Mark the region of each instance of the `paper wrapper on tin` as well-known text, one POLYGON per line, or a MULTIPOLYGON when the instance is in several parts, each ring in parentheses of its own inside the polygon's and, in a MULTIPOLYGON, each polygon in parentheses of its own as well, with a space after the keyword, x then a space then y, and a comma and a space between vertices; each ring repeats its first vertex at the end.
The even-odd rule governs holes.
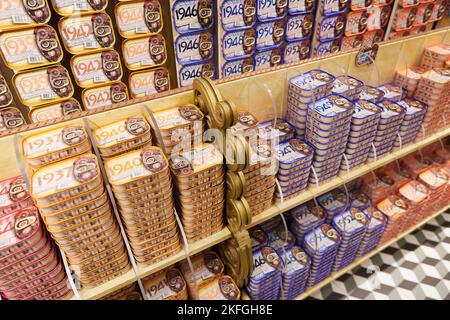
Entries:
POLYGON ((282 275, 284 264, 282 258, 278 255, 274 249, 269 246, 265 246, 260 249, 253 250, 253 265, 254 267, 248 279, 248 282, 246 286, 247 291, 252 299, 253 300, 278 300, 282 282, 282 275))
POLYGON ((30 193, 35 200, 40 210, 49 232, 66 256, 70 266, 75 272, 75 277, 86 287, 94 287, 111 279, 129 270, 129 263, 123 241, 120 237, 120 232, 106 197, 102 179, 96 156, 91 154, 85 154, 41 167, 31 177, 30 193))
POLYGON ((334 216, 332 225, 339 233, 341 237, 341 242, 339 250, 337 254, 334 266, 334 271, 338 271, 344 268, 354 261, 357 255, 362 240, 365 235, 370 219, 365 215, 364 211, 354 207, 350 207, 349 209, 334 216))
POLYGON ((327 278, 332 272, 335 259, 336 258, 341 241, 341 237, 337 231, 330 224, 322 224, 306 234, 303 246, 305 251, 311 259, 311 270, 308 281, 308 287, 311 287, 327 278))
POLYGON ((203 252, 191 258, 192 266, 194 270, 193 274, 189 264, 186 260, 180 263, 179 267, 187 284, 190 298, 198 300, 201 297, 200 292, 201 289, 205 295, 208 290, 202 290, 202 288, 223 275, 224 273, 224 265, 219 256, 213 251, 206 251, 208 252, 203 252))
POLYGON ((176 197, 177 210, 183 224, 188 241, 193 242, 207 237, 223 229, 224 192, 224 177, 223 156, 213 144, 204 143, 170 156, 169 164, 174 180, 174 186, 176 197))
POLYGON ((173 267, 168 268, 160 271, 155 274, 151 275, 143 280, 144 289, 148 299, 151 300, 188 300, 188 295, 187 286, 182 274, 177 268, 173 267))
POLYGON ((144 117, 131 117, 110 124, 99 127, 93 130, 94 141, 98 148, 102 157, 106 158, 119 155, 125 152, 134 150, 137 148, 141 148, 151 144, 152 136, 150 130, 150 126, 144 117))
POLYGON ((113 190, 133 253, 138 262, 149 264, 155 263, 177 252, 181 247, 175 215, 169 167, 168 162, 161 149, 157 147, 148 147, 126 153, 120 156, 110 158, 104 162, 106 173, 113 190))
POLYGON ((34 168, 38 168, 45 165, 59 161, 85 153, 90 152, 91 148, 90 141, 83 125, 79 124, 72 125, 68 125, 53 129, 29 135, 24 138, 22 142, 22 153, 27 164, 34 168))

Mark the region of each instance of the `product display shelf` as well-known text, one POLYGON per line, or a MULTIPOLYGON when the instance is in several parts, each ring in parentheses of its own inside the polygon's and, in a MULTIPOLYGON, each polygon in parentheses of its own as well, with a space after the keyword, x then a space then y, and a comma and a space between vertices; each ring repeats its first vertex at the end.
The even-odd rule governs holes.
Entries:
MULTIPOLYGON (((98 299, 124 287, 136 281, 136 276, 133 270, 131 268, 128 272, 106 283, 94 288, 82 288, 79 292, 82 300, 93 300, 98 299)), ((181 251, 172 256, 157 263, 151 265, 137 264, 139 275, 141 279, 145 277, 185 259, 186 257, 186 252, 182 249, 181 251)), ((196 242, 189 246, 188 254, 191 256, 213 246, 230 238, 231 234, 227 227, 224 229, 209 237, 196 242)), ((76 298, 72 298, 73 301, 76 298)))
POLYGON ((341 276, 352 270, 354 268, 360 265, 365 261, 389 247, 417 229, 436 217, 450 209, 450 205, 447 206, 430 216, 426 218, 416 225, 412 227, 395 238, 388 241, 380 246, 375 250, 360 258, 356 260, 345 268, 339 271, 332 274, 326 279, 315 286, 310 288, 299 296, 294 299, 296 300, 300 300, 304 299, 341 276))
POLYGON ((376 161, 364 164, 325 183, 318 186, 310 186, 308 190, 307 190, 297 197, 286 201, 282 204, 274 205, 271 208, 252 218, 252 223, 247 227, 250 228, 266 221, 278 215, 304 203, 316 197, 364 175, 374 170, 403 157, 432 143, 450 135, 450 127, 444 130, 417 142, 413 144, 405 146, 404 148, 394 151, 381 158, 376 161))
MULTIPOLYGON (((282 116, 286 109, 286 96, 288 80, 293 76, 312 69, 320 68, 337 75, 346 74, 356 77, 369 84, 378 85, 392 80, 395 70, 418 64, 424 48, 430 45, 450 41, 450 29, 432 31, 421 35, 381 44, 374 65, 359 67, 355 66, 356 51, 343 52, 323 58, 307 60, 298 64, 286 65, 261 72, 251 73, 245 76, 239 76, 217 81, 216 85, 223 98, 235 102, 238 108, 250 111, 261 121, 272 120, 274 115, 282 116), (263 93, 262 88, 270 89, 270 94, 263 93), (277 106, 275 110, 271 107, 274 103, 277 106), (379 73, 378 78, 373 75, 379 73)), ((139 114, 144 114, 149 110, 154 112, 175 106, 194 102, 193 88, 183 88, 160 94, 130 101, 90 112, 83 112, 75 117, 66 117, 60 120, 66 125, 75 122, 74 118, 83 117, 94 125, 99 126, 139 114)), ((300 204, 355 178, 450 134, 450 129, 446 130, 415 144, 394 152, 379 160, 355 169, 319 187, 314 186, 297 198, 284 202, 282 206, 275 206, 253 218, 252 226, 267 220, 300 204)), ((49 121, 49 122, 23 126, 0 134, 0 148, 3 152, 0 156, 0 178, 4 179, 21 173, 18 162, 13 160, 17 149, 15 137, 53 128, 62 124, 49 121)), ((80 294, 82 299, 98 299, 137 280, 134 271, 130 271, 100 286, 90 289, 82 288, 80 294)), ((231 233, 227 229, 190 246, 189 255, 206 249, 231 237, 231 233)), ((184 259, 186 255, 183 250, 177 254, 151 266, 139 266, 139 273, 141 278, 184 259)))
MULTIPOLYGON (((328 277, 324 280, 316 285, 308 289, 304 292, 295 298, 295 300, 302 300, 319 290, 350 271, 364 262, 373 256, 381 252, 385 249, 389 247, 417 229, 436 217, 450 209, 450 205, 449 205, 430 216, 424 219, 423 221, 412 227, 403 233, 378 247, 377 249, 358 259, 343 269, 337 272, 333 273, 328 277)), ((251 300, 251 299, 245 289, 242 289, 241 295, 243 300, 251 300)))

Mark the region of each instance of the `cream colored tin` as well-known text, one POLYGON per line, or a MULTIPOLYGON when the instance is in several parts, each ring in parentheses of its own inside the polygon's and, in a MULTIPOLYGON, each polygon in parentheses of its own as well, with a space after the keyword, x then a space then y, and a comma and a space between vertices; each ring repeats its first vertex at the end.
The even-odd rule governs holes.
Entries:
POLYGON ((39 106, 45 104, 54 103, 65 100, 73 95, 74 90, 68 71, 63 67, 59 65, 52 66, 43 68, 19 73, 13 76, 13 82, 21 103, 29 107, 39 106))
POLYGON ((155 34, 161 32, 163 27, 163 22, 161 6, 158 0, 147 0, 143 1, 133 1, 121 2, 115 6, 115 14, 118 31, 122 37, 127 38, 140 37, 138 36, 155 34))
POLYGON ((130 93, 133 98, 138 98, 159 93, 167 91, 171 89, 170 84, 170 75, 169 71, 165 68, 160 68, 153 70, 148 70, 130 73, 129 80, 130 93))
POLYGON ((6 64, 10 69, 19 71, 37 67, 40 67, 60 62, 63 57, 63 51, 56 32, 52 27, 45 25, 23 30, 19 30, 2 33, 0 36, 0 49, 1 55, 6 64))
POLYGON ((133 71, 152 67, 157 67, 163 65, 167 59, 167 52, 165 39, 161 34, 151 36, 125 40, 122 44, 122 52, 125 64, 128 69, 133 71))
POLYGON ((64 46, 69 53, 74 54, 79 54, 97 51, 103 49, 110 49, 114 46, 115 40, 114 32, 111 19, 107 14, 103 12, 80 15, 75 15, 63 18, 60 20, 58 25, 64 46))
POLYGON ((0 3, 0 32, 16 29, 21 29, 25 27, 31 27, 47 23, 49 22, 51 15, 50 9, 46 0, 2 0, 0 3))
POLYGON ((52 5, 55 11, 60 15, 65 16, 69 16, 75 14, 81 14, 92 13, 104 10, 107 6, 109 0, 51 0, 52 5))
POLYGON ((107 107, 117 103, 123 102, 129 99, 128 94, 128 90, 125 84, 120 82, 93 88, 84 89, 82 93, 82 98, 83 104, 86 110, 93 110, 99 108, 107 107))

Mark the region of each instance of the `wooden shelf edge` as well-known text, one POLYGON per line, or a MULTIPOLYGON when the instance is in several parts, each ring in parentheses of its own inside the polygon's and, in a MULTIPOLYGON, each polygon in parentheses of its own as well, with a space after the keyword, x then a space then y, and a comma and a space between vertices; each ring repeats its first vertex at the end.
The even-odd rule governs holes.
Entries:
MULTIPOLYGON (((98 299, 129 285, 136 281, 136 276, 132 268, 128 272, 113 279, 112 280, 94 288, 84 288, 79 291, 80 295, 83 300, 93 300, 98 299)), ((231 233, 227 227, 209 237, 193 243, 189 248, 189 257, 196 254, 228 239, 231 238, 231 233)), ((138 270, 140 278, 142 279, 150 275, 174 264, 186 258, 185 250, 181 250, 180 252, 160 262, 150 265, 138 264, 138 270)), ((76 300, 73 296, 70 300, 76 300)))
POLYGON ((430 216, 426 218, 416 225, 412 227, 398 236, 383 244, 373 251, 362 257, 356 260, 349 265, 343 269, 337 272, 333 273, 326 279, 313 287, 310 288, 299 296, 294 299, 297 300, 302 300, 319 290, 325 286, 348 272, 356 267, 360 265, 365 261, 389 247, 425 224, 440 215, 447 210, 450 209, 450 205, 447 206, 430 216))
POLYGON ((437 141, 450 135, 450 127, 449 127, 422 140, 409 145, 401 149, 394 151, 381 158, 376 161, 370 162, 350 170, 348 174, 342 174, 323 184, 317 187, 313 186, 309 188, 300 195, 281 204, 276 204, 267 210, 257 215, 252 218, 252 223, 247 226, 248 229, 260 224, 276 216, 302 204, 316 197, 364 175, 387 164, 399 159, 432 143, 437 141))

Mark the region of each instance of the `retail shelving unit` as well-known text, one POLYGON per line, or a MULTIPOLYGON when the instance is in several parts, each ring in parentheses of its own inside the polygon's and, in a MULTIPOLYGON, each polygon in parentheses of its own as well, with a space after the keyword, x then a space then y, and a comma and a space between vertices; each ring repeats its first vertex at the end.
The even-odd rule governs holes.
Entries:
MULTIPOLYGON (((286 109, 287 82, 292 76, 308 70, 320 68, 337 75, 348 74, 360 79, 370 85, 378 85, 392 80, 395 70, 418 64, 424 47, 437 43, 450 41, 450 30, 447 28, 396 41, 381 44, 374 64, 361 67, 355 66, 356 51, 345 52, 319 59, 306 60, 299 64, 286 65, 266 71, 253 73, 216 82, 217 88, 225 99, 234 101, 238 108, 250 111, 261 121, 269 120, 283 115, 286 109)), ((312 186, 299 196, 277 205, 254 217, 248 228, 256 225, 291 209, 315 197, 398 159, 427 145, 450 135, 450 127, 431 136, 419 140, 414 144, 406 146, 370 163, 361 166, 341 175, 322 185, 312 186)), ((191 87, 168 92, 89 112, 84 112, 76 116, 85 118, 90 125, 102 125, 137 114, 143 114, 165 109, 174 106, 194 102, 194 95, 191 87)), ((176 254, 158 263, 149 266, 139 265, 136 273, 132 270, 96 288, 81 288, 80 293, 81 299, 97 299, 117 290, 173 264, 224 241, 232 237, 231 232, 226 228, 220 232, 193 244, 176 254)), ((49 122, 26 126, 0 135, 0 168, 0 180, 21 173, 18 163, 15 158, 17 136, 40 130, 46 130, 55 123, 49 122)), ((73 118, 68 117, 63 120, 67 123, 74 122, 73 118)), ((362 260, 357 260, 350 266, 354 267, 359 264, 362 260)), ((338 276, 341 272, 327 279, 328 282, 338 276)), ((313 292, 308 290, 305 295, 313 292)))

